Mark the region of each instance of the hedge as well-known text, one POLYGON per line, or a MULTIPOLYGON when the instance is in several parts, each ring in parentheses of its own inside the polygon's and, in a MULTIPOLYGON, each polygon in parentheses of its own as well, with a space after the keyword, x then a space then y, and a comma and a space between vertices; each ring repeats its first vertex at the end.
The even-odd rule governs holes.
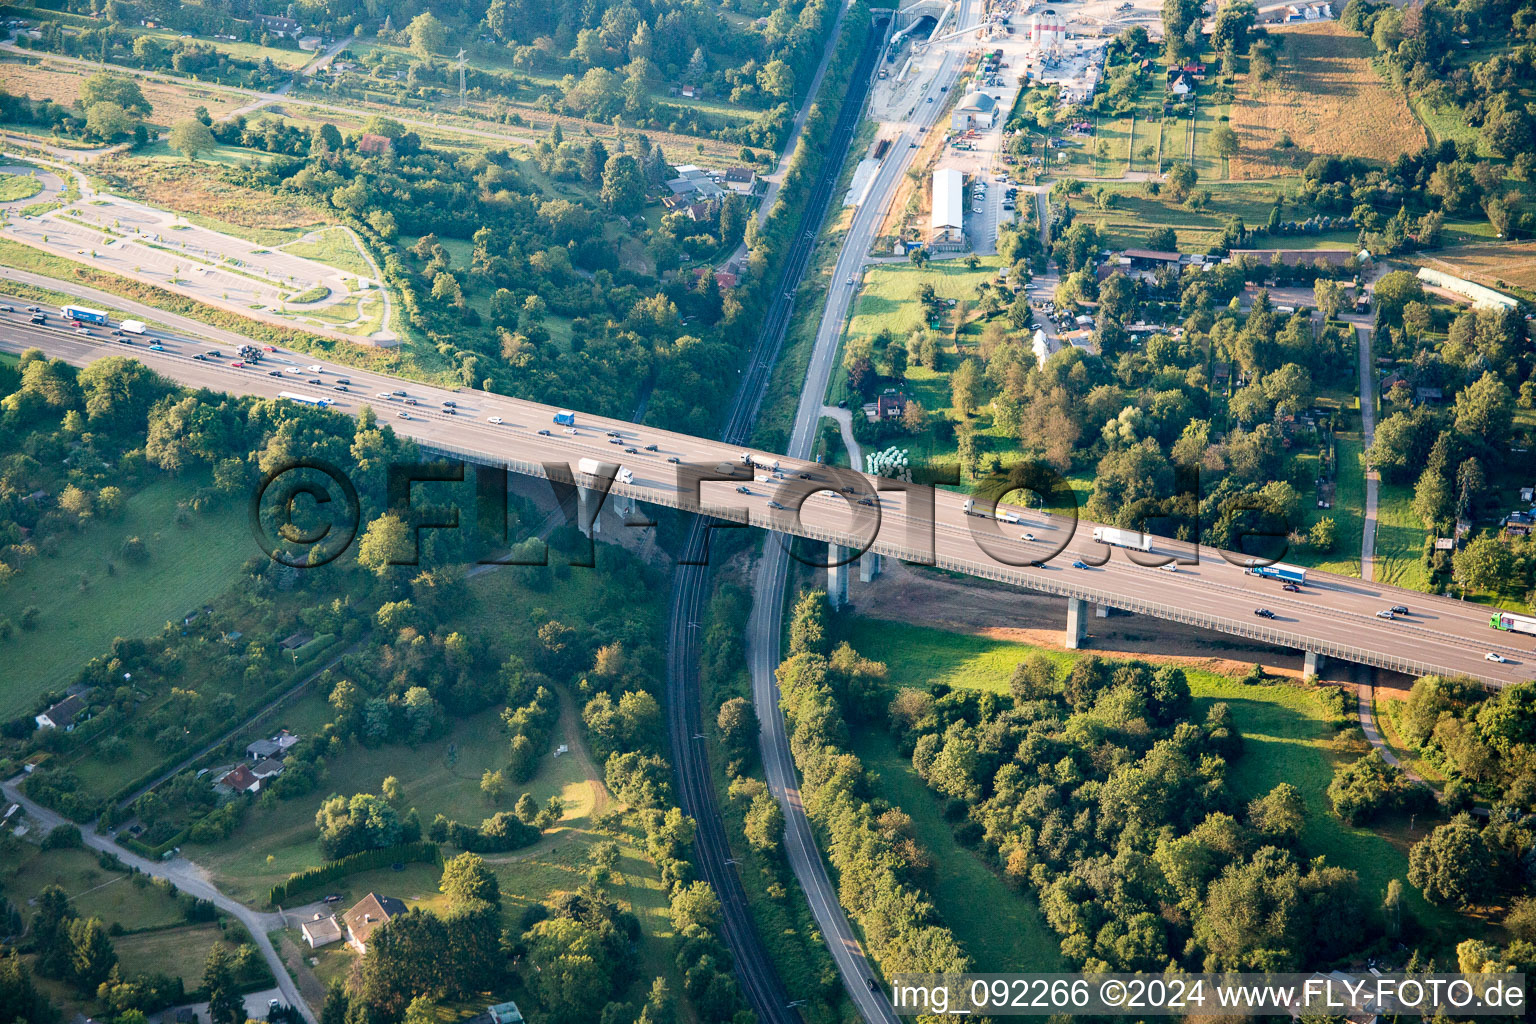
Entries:
POLYGON ((359 852, 292 875, 286 880, 273 886, 269 895, 269 903, 274 906, 281 905, 291 894, 352 873, 375 869, 398 863, 429 863, 441 866, 444 860, 438 846, 431 842, 417 842, 359 852))

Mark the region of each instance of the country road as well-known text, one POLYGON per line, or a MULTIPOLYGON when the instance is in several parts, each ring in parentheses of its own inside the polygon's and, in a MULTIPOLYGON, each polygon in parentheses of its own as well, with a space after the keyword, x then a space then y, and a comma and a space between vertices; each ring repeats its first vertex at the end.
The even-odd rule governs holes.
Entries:
MULTIPOLYGON (((81 829, 83 841, 88 848, 115 855, 125 864, 149 876, 168 880, 185 893, 208 901, 240 922, 250 934, 252 941, 268 965, 285 1000, 303 1015, 308 1024, 317 1024, 315 1016, 268 937, 268 932, 287 927, 286 915, 278 912, 258 912, 222 893, 196 864, 179 856, 169 861, 151 861, 118 846, 108 837, 95 832, 87 826, 81 829)), ((8 799, 20 804, 34 824, 46 830, 75 823, 29 799, 20 791, 20 776, 0 783, 0 792, 8 799)))

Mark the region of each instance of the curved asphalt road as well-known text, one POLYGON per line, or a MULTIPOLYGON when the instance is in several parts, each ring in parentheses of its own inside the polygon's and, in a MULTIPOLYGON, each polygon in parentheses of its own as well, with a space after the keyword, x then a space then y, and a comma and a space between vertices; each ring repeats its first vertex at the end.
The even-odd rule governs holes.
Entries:
MULTIPOLYGON (((220 910, 237 919, 250 933, 252 941, 266 962, 286 1002, 300 1012, 308 1024, 316 1024, 316 1018, 268 937, 268 932, 286 927, 285 915, 281 912, 267 913, 255 911, 220 892, 194 863, 180 857, 167 861, 151 861, 118 846, 110 837, 99 834, 87 827, 81 829, 83 842, 90 849, 115 855, 125 864, 149 876, 167 879, 183 892, 212 903, 220 910)), ((37 825, 50 830, 61 825, 75 824, 58 814, 33 802, 21 793, 17 778, 0 784, 0 792, 8 799, 21 804, 29 818, 37 825)))

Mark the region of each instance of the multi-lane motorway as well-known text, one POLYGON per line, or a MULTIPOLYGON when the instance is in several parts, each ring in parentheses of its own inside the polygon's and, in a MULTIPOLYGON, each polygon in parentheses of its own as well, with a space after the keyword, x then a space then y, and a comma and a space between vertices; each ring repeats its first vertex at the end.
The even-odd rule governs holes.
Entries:
MULTIPOLYGON (((770 507, 808 471, 830 481, 830 470, 767 452, 753 453, 758 463, 781 461, 783 478, 692 484, 682 479, 687 464, 713 471, 740 463, 741 448, 726 443, 642 427, 626 421, 579 415, 572 434, 552 423, 553 408, 497 395, 435 388, 292 353, 275 352, 256 367, 234 368, 230 352, 203 362, 191 357, 216 347, 176 337, 161 337, 164 352, 148 351, 143 337, 130 347, 112 343, 98 327, 89 339, 59 327, 29 325, 20 303, 15 314, 0 313, 0 347, 16 353, 31 346, 80 365, 110 355, 132 354, 165 376, 188 386, 273 397, 286 390, 331 400, 339 411, 354 413, 371 404, 382 421, 436 449, 542 476, 544 462, 575 464, 583 457, 620 463, 634 471, 633 483, 613 485, 613 492, 656 504, 726 515, 776 532, 853 543, 874 529, 873 551, 928 561, 953 570, 1401 671, 1461 673, 1499 684, 1532 678, 1531 641, 1489 628, 1489 608, 1331 574, 1313 573, 1300 593, 1286 593, 1275 583, 1246 574, 1240 557, 1202 550, 1198 562, 1173 572, 1140 566, 1091 539, 1091 525, 1020 509, 1024 522, 1017 527, 965 514, 962 494, 938 491, 930 514, 912 494, 884 489, 892 484, 861 477, 859 493, 879 499, 866 507, 823 490, 806 500, 800 514, 770 507), (1411 612, 1387 621, 1376 613, 1399 603, 1411 612), (321 366, 319 373, 283 374, 285 366, 321 366), (1062 551, 1043 565, 1026 564, 1058 547, 1062 551), (404 391, 419 404, 407 407, 393 391, 404 391), (347 392, 334 391, 336 377, 348 377, 347 392), (1257 618, 1258 606, 1274 611, 1274 619, 1257 618), (1490 652, 1510 659, 1502 664, 1485 660, 1490 652), (1073 569, 1074 559, 1094 565, 1073 569), (452 416, 442 404, 457 402, 452 416)), ((1172 541, 1158 541, 1153 555, 1189 554, 1172 541)))

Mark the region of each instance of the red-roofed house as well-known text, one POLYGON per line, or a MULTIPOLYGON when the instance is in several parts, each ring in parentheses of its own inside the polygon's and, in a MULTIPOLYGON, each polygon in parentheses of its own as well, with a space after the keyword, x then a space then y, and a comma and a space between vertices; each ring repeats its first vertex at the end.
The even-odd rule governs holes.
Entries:
POLYGON ((357 148, 359 153, 370 155, 386 154, 392 151, 392 142, 388 137, 372 133, 365 133, 358 139, 357 148))
POLYGON ((235 793, 258 792, 262 783, 246 764, 242 763, 222 777, 217 785, 224 787, 235 793))

